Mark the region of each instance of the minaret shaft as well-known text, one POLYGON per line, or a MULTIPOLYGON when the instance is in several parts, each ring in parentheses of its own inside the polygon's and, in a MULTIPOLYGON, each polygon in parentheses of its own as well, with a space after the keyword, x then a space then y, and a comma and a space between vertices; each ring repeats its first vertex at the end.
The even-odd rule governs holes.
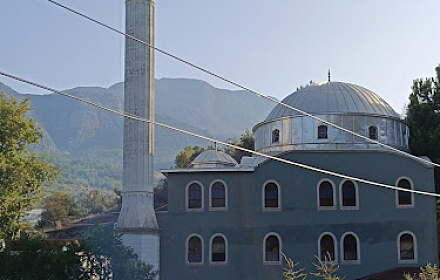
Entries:
MULTIPOLYGON (((125 118, 124 123, 123 152, 123 174, 122 207, 116 229, 123 234, 122 238, 125 244, 133 248, 142 260, 153 265, 158 270, 159 252, 159 242, 158 227, 154 209, 153 183, 154 155, 154 125, 147 123, 125 118)), ((125 67, 124 110, 130 114, 154 121, 155 112, 154 107, 154 50, 147 46, 126 37, 125 67)), ((155 0, 126 0, 126 33, 154 46, 154 18, 155 0)))

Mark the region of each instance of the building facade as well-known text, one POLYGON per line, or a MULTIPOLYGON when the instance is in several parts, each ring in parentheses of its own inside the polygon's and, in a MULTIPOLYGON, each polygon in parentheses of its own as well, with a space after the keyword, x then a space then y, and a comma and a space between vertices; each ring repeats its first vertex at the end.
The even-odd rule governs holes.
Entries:
MULTIPOLYGON (((161 275, 162 279, 266 279, 283 279, 283 253, 309 271, 313 271, 318 258, 334 261, 340 266, 339 274, 347 279, 354 279, 398 266, 422 266, 429 262, 437 262, 436 198, 371 185, 326 174, 262 157, 244 157, 239 164, 234 159, 220 151, 209 150, 201 154, 185 169, 163 170, 168 179, 168 211, 156 213, 161 233, 160 255, 161 275)), ((257 151, 305 165, 379 183, 435 193, 433 165, 428 162, 383 147, 337 129, 287 108, 277 105, 264 121, 254 127, 257 151)), ((326 82, 305 87, 286 97, 282 102, 402 151, 408 151, 409 130, 406 124, 385 101, 372 92, 359 86, 341 82, 326 82)))

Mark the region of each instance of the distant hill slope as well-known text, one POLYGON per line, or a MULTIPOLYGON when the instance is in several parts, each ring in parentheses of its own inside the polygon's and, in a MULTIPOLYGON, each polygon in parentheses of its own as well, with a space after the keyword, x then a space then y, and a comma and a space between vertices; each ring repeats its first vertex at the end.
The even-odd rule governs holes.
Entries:
MULTIPOLYGON (((251 129, 253 125, 263 120, 275 105, 246 91, 233 91, 216 88, 203 81, 187 79, 167 79, 156 80, 156 121, 174 126, 203 135, 212 137, 222 140, 229 138, 238 138, 245 129, 251 129)), ((122 135, 123 123, 122 118, 96 108, 62 96, 52 94, 50 95, 28 95, 34 108, 33 115, 44 127, 46 136, 45 145, 69 157, 83 157, 90 151, 100 150, 102 155, 107 150, 122 150, 122 135)), ((155 159, 157 168, 167 168, 173 165, 175 155, 187 145, 195 145, 208 146, 207 142, 196 138, 158 127, 155 136, 155 159)), ((123 110, 123 83, 118 83, 107 89, 96 87, 80 87, 64 91, 70 94, 75 95, 117 110, 123 110)), ((20 99, 24 97, 7 86, 0 83, 0 90, 8 95, 13 95, 20 99)), ((91 152, 94 156, 98 154, 91 152)))

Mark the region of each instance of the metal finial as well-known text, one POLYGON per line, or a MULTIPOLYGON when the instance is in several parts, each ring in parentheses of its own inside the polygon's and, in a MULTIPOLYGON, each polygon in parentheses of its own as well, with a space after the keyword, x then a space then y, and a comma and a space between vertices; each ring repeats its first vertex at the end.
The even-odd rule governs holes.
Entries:
POLYGON ((331 80, 331 73, 329 68, 328 73, 328 82, 332 81, 331 80))

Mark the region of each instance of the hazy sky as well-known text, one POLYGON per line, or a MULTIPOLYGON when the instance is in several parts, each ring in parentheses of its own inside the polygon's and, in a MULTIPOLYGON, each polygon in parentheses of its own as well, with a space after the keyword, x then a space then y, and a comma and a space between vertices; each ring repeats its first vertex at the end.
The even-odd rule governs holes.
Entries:
MULTIPOLYGON (((267 95, 283 98, 298 87, 311 81, 320 82, 327 80, 327 71, 331 68, 332 80, 358 84, 376 92, 401 113, 408 98, 413 78, 433 76, 435 66, 440 63, 440 44, 439 27, 440 3, 436 0, 366 0, 362 1, 346 0, 278 0, 274 1, 248 0, 156 0, 156 46, 267 95)), ((79 86, 99 86, 106 87, 123 80, 123 37, 65 11, 45 0, 0 0, 0 71, 11 73, 61 90, 79 86)), ((58 0, 63 4, 68 5, 119 29, 124 29, 124 0, 58 0)), ((234 88, 227 84, 162 55, 156 54, 156 78, 169 77, 185 77, 201 79, 221 88, 234 88)), ((4 82, 20 92, 31 93, 43 93, 37 89, 19 84, 6 78, 0 78, 0 82, 4 82)))

